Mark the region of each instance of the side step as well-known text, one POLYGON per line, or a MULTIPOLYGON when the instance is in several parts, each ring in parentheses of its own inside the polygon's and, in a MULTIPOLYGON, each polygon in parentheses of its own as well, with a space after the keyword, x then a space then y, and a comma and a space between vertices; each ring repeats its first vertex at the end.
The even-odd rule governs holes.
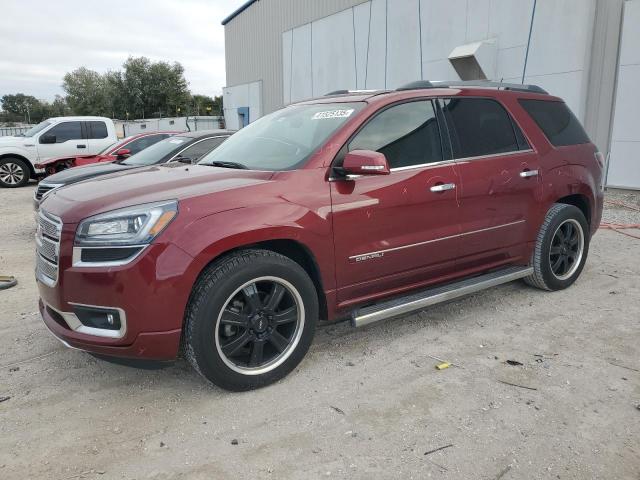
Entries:
POLYGON ((353 327, 359 327, 385 319, 398 316, 436 304, 450 300, 531 275, 534 269, 530 267, 511 267, 441 286, 432 288, 403 297, 379 303, 356 310, 352 315, 352 323, 353 327))

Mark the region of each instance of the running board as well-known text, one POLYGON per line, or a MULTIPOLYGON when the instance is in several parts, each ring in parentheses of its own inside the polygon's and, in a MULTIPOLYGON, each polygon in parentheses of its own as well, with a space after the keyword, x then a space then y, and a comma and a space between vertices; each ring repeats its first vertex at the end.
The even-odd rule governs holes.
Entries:
POLYGON ((425 308, 432 305, 447 301, 528 276, 534 272, 532 267, 510 267, 442 286, 432 288, 403 297, 390 300, 355 310, 352 315, 352 326, 358 327, 425 308))

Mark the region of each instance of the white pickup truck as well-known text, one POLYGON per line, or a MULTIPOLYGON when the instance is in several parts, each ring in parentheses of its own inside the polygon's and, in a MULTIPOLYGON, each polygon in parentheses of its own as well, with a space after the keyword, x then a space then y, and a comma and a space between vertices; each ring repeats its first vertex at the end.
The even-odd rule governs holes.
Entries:
POLYGON ((36 178, 42 171, 35 168, 34 164, 52 157, 57 157, 85 155, 96 155, 117 141, 116 131, 112 120, 104 117, 76 116, 78 117, 57 117, 46 120, 35 126, 20 136, 0 137, 0 187, 19 187, 24 185, 32 178, 36 178))

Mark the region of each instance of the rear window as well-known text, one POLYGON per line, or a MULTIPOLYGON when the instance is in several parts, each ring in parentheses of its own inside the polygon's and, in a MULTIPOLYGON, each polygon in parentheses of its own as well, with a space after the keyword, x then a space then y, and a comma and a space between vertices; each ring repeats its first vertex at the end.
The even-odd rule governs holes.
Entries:
POLYGON ((519 101, 522 106, 542 130, 550 142, 555 146, 564 146, 588 143, 591 141, 579 121, 564 102, 553 101, 520 99, 519 101))

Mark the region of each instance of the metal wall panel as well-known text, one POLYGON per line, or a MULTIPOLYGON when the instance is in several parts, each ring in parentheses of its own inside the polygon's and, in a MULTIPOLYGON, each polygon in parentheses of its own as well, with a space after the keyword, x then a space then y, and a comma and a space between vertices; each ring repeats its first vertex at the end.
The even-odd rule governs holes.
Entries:
POLYGON ((263 113, 268 113, 284 105, 283 90, 283 55, 282 34, 286 31, 362 3, 365 0, 262 0, 253 4, 225 26, 226 83, 228 87, 262 80, 263 113))

